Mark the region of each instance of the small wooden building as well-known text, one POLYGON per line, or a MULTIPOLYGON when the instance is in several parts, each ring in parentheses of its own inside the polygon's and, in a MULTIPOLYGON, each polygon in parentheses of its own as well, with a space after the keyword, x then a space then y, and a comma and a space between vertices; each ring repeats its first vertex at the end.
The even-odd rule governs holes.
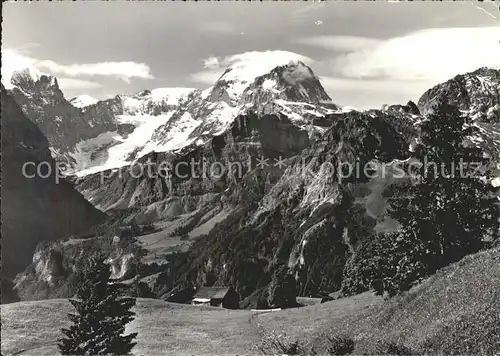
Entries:
POLYGON ((296 300, 299 305, 304 306, 309 306, 323 303, 323 298, 304 297, 297 297, 296 300))
POLYGON ((239 309, 239 295, 232 288, 228 287, 201 287, 196 292, 192 300, 192 305, 207 305, 226 308, 229 309, 239 309))

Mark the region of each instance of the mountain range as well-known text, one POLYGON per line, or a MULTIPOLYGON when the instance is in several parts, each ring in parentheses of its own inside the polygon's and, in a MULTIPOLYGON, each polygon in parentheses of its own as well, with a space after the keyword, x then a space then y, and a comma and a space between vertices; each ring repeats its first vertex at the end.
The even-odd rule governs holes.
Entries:
MULTIPOLYGON (((28 69, 14 73, 10 83, 14 86, 1 97, 12 98, 25 116, 46 136, 52 157, 77 191, 97 208, 109 216, 119 216, 121 224, 152 225, 163 232, 160 240, 187 244, 189 248, 183 256, 168 263, 172 268, 157 270, 151 288, 156 295, 169 299, 180 289, 208 285, 232 285, 248 306, 255 306, 263 300, 273 274, 282 269, 294 276, 300 296, 316 296, 341 289, 344 265, 361 238, 375 232, 396 230, 399 224, 387 216, 387 197, 406 184, 408 177, 396 178, 390 168, 406 159, 419 133, 418 125, 431 111, 436 101, 447 100, 473 119, 480 132, 468 138, 469 144, 479 146, 498 165, 500 154, 500 70, 483 68, 453 78, 426 91, 416 103, 386 105, 378 110, 359 111, 340 107, 329 97, 311 68, 298 60, 266 64, 252 63, 228 68, 213 86, 205 90, 185 88, 160 88, 98 101, 86 95, 66 100, 55 78, 28 69), (383 178, 345 177, 339 181, 327 169, 340 163, 362 164, 374 160, 385 164, 390 173, 383 178), (205 162, 208 166, 237 167, 207 174, 202 164, 189 169, 188 162, 205 162), (164 162, 182 169, 174 174, 165 173, 164 162), (151 168, 138 175, 138 163, 151 168)), ((158 266, 172 250, 151 249, 144 238, 138 240, 158 266)), ((32 280, 40 284, 35 267, 30 271, 32 280)))
POLYGON ((246 68, 229 68, 212 87, 202 91, 188 88, 162 88, 147 90, 131 95, 118 95, 112 99, 98 101, 85 95, 67 100, 63 96, 56 79, 29 69, 16 72, 12 75, 10 93, 20 105, 27 117, 34 121, 48 138, 55 158, 67 164, 70 171, 81 175, 130 164, 133 160, 153 151, 161 152, 176 151, 191 144, 202 145, 211 137, 224 133, 238 115, 250 112, 265 113, 285 113, 296 126, 305 128, 313 135, 322 131, 322 125, 315 125, 316 118, 339 109, 331 101, 311 69, 300 62, 272 66, 268 73, 257 67, 250 71, 246 68))

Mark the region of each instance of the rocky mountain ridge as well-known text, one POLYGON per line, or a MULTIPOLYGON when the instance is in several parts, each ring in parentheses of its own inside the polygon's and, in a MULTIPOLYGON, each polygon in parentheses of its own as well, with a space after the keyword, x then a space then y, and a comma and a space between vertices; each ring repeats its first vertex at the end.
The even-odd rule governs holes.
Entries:
POLYGON ((331 100, 310 68, 301 62, 293 62, 270 65, 270 72, 256 71, 250 76, 241 68, 229 68, 212 87, 204 91, 187 88, 163 88, 142 91, 133 95, 118 95, 114 98, 96 102, 86 97, 74 98, 67 102, 59 87, 56 78, 40 74, 34 74, 28 69, 14 73, 11 82, 13 87, 10 91, 27 117, 36 123, 48 138, 54 155, 67 169, 67 173, 75 173, 81 176, 104 170, 129 165, 135 160, 149 153, 175 151, 191 145, 203 145, 212 137, 226 131, 238 115, 253 112, 267 114, 278 113, 287 115, 294 124, 308 130, 312 138, 321 133, 324 125, 316 125, 316 121, 321 120, 326 113, 341 111, 331 100))
POLYGON ((214 228, 207 237, 193 245, 192 258, 179 267, 178 281, 196 286, 205 284, 230 285, 235 287, 242 297, 246 297, 270 283, 272 275, 281 269, 294 276, 299 295, 311 296, 334 291, 339 288, 342 277, 342 267, 356 240, 376 229, 393 229, 394 222, 385 222, 385 193, 398 181, 392 182, 392 176, 368 179, 363 173, 354 174, 343 179, 339 164, 355 164, 358 159, 361 167, 372 159, 387 162, 403 158, 409 143, 385 119, 384 112, 374 111, 367 113, 352 112, 342 118, 338 118, 323 136, 295 157, 276 183, 266 189, 266 172, 254 170, 243 180, 245 203, 235 204, 229 217, 214 228), (342 187, 347 184, 349 188, 346 192, 342 187))
POLYGON ((437 100, 444 99, 456 106, 473 119, 481 122, 496 123, 500 123, 500 70, 491 68, 483 67, 469 73, 458 75, 444 83, 435 86, 424 93, 418 101, 418 106, 422 115, 426 115, 437 100))
MULTIPOLYGON (((138 162, 150 167, 152 174, 137 174, 129 165, 107 170, 103 181, 100 173, 86 174, 75 180, 76 188, 95 205, 111 214, 123 214, 125 222, 158 223, 171 231, 172 237, 186 236, 189 244, 199 238, 185 256, 174 262, 171 269, 158 277, 157 295, 168 295, 173 288, 231 284, 250 305, 264 296, 275 273, 293 274, 300 296, 316 296, 340 289, 343 268, 358 240, 375 232, 395 230, 398 223, 388 218, 386 200, 392 194, 400 194, 408 179, 394 177, 396 166, 405 162, 413 141, 418 138, 418 126, 439 96, 454 95, 455 82, 441 84, 431 89, 420 98, 418 106, 411 102, 406 105, 392 105, 381 110, 345 111, 335 106, 316 85, 316 79, 299 63, 276 67, 252 81, 236 82, 226 72, 215 86, 204 91, 192 91, 164 123, 149 129, 150 139, 134 149, 125 162, 138 162), (162 174, 161 163, 188 163, 192 161, 218 162, 227 167, 233 162, 245 162, 241 171, 204 176, 202 167, 186 168, 176 175, 162 174), (385 177, 366 177, 363 173, 346 177, 338 184, 338 163, 362 164, 373 159, 380 163, 371 169, 380 173, 383 164, 387 171, 385 177), (293 85, 284 79, 292 69, 299 72, 293 85), (267 166, 259 168, 257 158, 268 158, 267 166), (303 100, 304 90, 312 98, 310 102, 293 101, 303 100)), ((475 117, 475 123, 481 130, 479 135, 470 138, 471 144, 481 146, 495 161, 500 141, 498 123, 491 121, 483 102, 493 107, 499 103, 495 89, 498 71, 493 70, 487 91, 473 85, 469 94, 451 98, 463 111, 475 117)), ((491 72, 480 70, 463 76, 472 83, 478 82, 472 77, 491 72)), ((121 115, 122 125, 134 115, 121 115)), ((140 97, 151 98, 151 93, 145 92, 140 97)))
POLYGON ((480 131, 473 136, 469 137, 470 144, 481 148, 493 161, 491 167, 498 178, 492 182, 495 186, 500 186, 500 70, 492 68, 483 67, 471 72, 459 75, 426 91, 418 101, 418 106, 423 116, 427 114, 432 110, 432 105, 439 100, 443 100, 458 107, 463 113, 475 121, 473 123, 480 131))

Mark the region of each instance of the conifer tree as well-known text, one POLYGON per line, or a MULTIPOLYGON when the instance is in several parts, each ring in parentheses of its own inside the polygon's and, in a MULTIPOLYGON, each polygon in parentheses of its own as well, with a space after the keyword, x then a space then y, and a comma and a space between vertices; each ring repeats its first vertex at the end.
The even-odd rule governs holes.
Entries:
POLYGON ((109 266, 105 262, 105 256, 97 252, 91 257, 87 266, 79 276, 78 287, 76 298, 70 300, 71 304, 75 307, 77 314, 68 314, 72 324, 68 329, 61 329, 65 337, 60 339, 58 346, 63 355, 101 355, 105 354, 120 355, 130 354, 131 349, 136 345, 133 341, 138 333, 133 333, 123 336, 126 324, 133 320, 135 313, 130 310, 135 304, 135 298, 121 297, 124 286, 118 283, 113 283, 109 266))
POLYGON ((420 142, 415 151, 415 156, 423 165, 417 169, 417 183, 410 187, 408 197, 397 197, 390 200, 391 207, 390 215, 402 224, 402 230, 394 241, 399 258, 397 273, 392 280, 399 289, 408 289, 417 278, 414 271, 418 270, 421 277, 425 277, 440 268, 482 248, 484 240, 492 240, 498 238, 499 222, 499 209, 497 200, 493 193, 494 189, 487 179, 489 173, 480 149, 464 146, 464 139, 476 131, 470 120, 459 112, 457 108, 442 101, 436 105, 433 113, 422 123, 420 142), (419 268, 413 268, 419 263, 419 268), (411 275, 410 279, 404 276, 411 275))
POLYGON ((296 289, 296 281, 292 275, 288 274, 288 270, 286 265, 280 265, 274 272, 270 283, 268 289, 268 306, 273 307, 288 308, 297 306, 296 297, 297 296, 296 289))

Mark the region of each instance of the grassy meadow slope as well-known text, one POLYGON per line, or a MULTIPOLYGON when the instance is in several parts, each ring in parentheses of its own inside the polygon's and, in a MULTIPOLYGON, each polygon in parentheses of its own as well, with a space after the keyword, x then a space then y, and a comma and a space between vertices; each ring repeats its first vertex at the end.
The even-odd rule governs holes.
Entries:
MULTIPOLYGON (((175 304, 149 299, 138 299, 136 320, 129 325, 129 331, 137 331, 139 335, 134 354, 139 355, 199 355, 203 354, 218 355, 255 354, 259 351, 255 347, 266 333, 280 333, 314 346, 319 353, 325 352, 325 335, 346 335, 355 339, 356 343, 355 353, 381 353, 380 342, 394 342, 405 345, 417 351, 425 351, 432 354, 485 354, 492 355, 500 353, 500 247, 490 250, 466 257, 461 261, 442 270, 405 295, 387 301, 368 293, 308 307, 259 314, 248 310, 231 310, 175 304)), ((48 300, 2 305, 2 354, 53 355, 57 350, 55 344, 61 327, 67 325, 66 313, 72 310, 67 300, 48 300)))
POLYGON ((340 314, 335 310, 348 300, 358 299, 367 293, 349 298, 306 308, 294 309, 279 313, 268 314, 259 316, 257 321, 267 330, 277 330, 285 332, 292 339, 302 339, 315 344, 318 351, 322 351, 324 335, 346 335, 355 339, 356 343, 355 353, 380 353, 377 345, 381 341, 402 344, 414 350, 434 354, 483 354, 496 355, 500 354, 500 247, 492 250, 468 256, 457 263, 445 268, 406 294, 364 309, 340 314))
MULTIPOLYGON (((244 353, 254 353, 254 347, 261 339, 257 328, 251 322, 253 312, 228 310, 212 307, 194 307, 190 305, 175 304, 151 299, 138 299, 136 307, 137 318, 128 326, 127 332, 138 332, 138 343, 132 352, 136 355, 199 355, 206 354, 215 355, 244 353)), ((61 299, 14 303, 1 306, 2 326, 2 355, 58 355, 57 338, 61 336, 60 329, 69 325, 66 314, 72 311, 72 307, 67 300, 61 299)))

